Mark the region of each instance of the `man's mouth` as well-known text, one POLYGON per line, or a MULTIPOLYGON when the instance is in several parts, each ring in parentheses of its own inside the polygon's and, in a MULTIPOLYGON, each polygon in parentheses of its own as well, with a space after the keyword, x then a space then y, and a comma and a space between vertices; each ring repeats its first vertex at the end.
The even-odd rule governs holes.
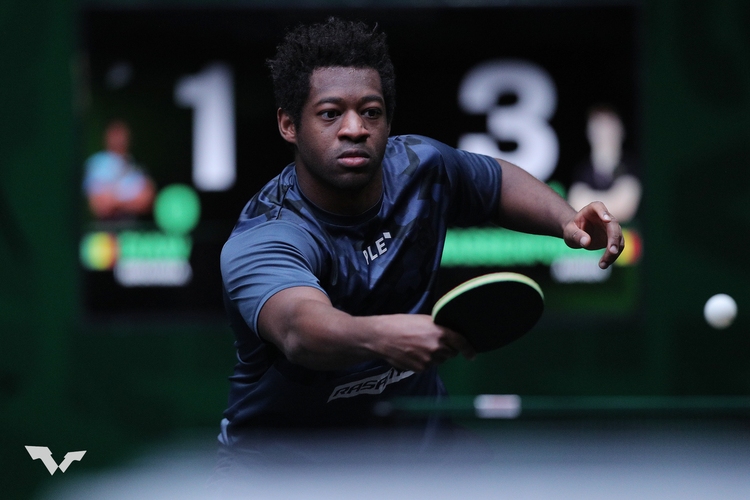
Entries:
POLYGON ((368 162, 370 157, 369 154, 364 151, 360 150, 349 150, 339 155, 338 158, 339 163, 345 166, 350 167, 360 167, 368 162))

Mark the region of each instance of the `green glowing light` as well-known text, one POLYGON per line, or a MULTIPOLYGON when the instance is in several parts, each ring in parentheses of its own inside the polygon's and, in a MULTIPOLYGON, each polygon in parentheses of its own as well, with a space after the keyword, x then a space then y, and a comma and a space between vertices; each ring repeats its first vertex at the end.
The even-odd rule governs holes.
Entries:
POLYGON ((201 210, 199 197, 192 187, 181 184, 173 184, 162 189, 155 200, 154 209, 154 218, 156 223, 163 231, 173 234, 185 234, 191 231, 198 224, 201 210))
POLYGON ((581 250, 572 249, 567 246, 562 239, 546 236, 532 235, 508 230, 501 228, 469 228, 449 230, 446 238, 441 265, 445 267, 478 266, 518 266, 549 265, 557 258, 574 255, 580 255, 581 250))
POLYGON ((120 249, 120 256, 122 260, 134 259, 145 260, 163 259, 180 260, 188 260, 192 249, 192 242, 191 237, 172 234, 164 234, 157 232, 149 232, 125 231, 118 235, 120 249))

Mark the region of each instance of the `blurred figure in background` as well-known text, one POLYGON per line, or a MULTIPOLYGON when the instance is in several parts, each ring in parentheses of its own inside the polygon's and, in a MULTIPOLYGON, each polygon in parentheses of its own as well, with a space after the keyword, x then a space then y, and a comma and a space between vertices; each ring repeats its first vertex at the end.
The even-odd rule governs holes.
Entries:
POLYGON ((151 178, 135 163, 129 152, 130 144, 130 129, 124 121, 115 120, 108 125, 104 133, 105 150, 94 154, 86 161, 83 185, 91 211, 97 219, 104 220, 131 218, 148 213, 151 209, 155 194, 155 185, 151 178))
POLYGON ((568 201, 577 211, 595 200, 602 201, 621 223, 631 221, 636 214, 640 202, 642 189, 640 181, 630 172, 628 163, 623 158, 623 146, 625 131, 621 118, 612 107, 605 105, 598 105, 589 110, 586 133, 591 149, 590 158, 576 170, 568 195, 568 201))

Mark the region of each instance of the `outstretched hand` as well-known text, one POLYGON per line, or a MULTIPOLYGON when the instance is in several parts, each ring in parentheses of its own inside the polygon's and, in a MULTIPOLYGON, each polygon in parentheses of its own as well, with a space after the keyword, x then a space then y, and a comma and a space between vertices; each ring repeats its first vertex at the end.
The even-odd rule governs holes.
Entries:
POLYGON ((602 270, 607 268, 617 259, 624 249, 624 240, 620 224, 614 216, 610 214, 604 204, 600 202, 593 202, 584 207, 566 224, 563 236, 567 245, 572 248, 584 248, 588 250, 606 249, 599 262, 599 266, 602 270))

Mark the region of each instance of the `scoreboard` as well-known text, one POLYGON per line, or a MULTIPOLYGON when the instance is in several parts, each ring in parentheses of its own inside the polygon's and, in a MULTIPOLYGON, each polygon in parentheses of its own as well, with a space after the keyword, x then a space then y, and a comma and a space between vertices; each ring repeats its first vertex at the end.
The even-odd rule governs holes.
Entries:
POLYGON ((630 204, 625 219, 627 250, 616 266, 604 272, 596 267, 599 253, 568 249, 560 240, 489 227, 450 230, 446 244, 440 281, 444 289, 483 272, 512 269, 537 279, 546 294, 548 327, 611 317, 636 325, 643 302, 639 263, 643 254, 641 194, 638 11, 630 5, 613 5, 598 7, 565 7, 322 9, 179 8, 149 9, 84 8, 81 18, 79 92, 80 105, 81 227, 80 249, 81 297, 85 318, 94 322, 163 322, 224 321, 218 254, 243 206, 257 190, 292 161, 292 152, 278 135, 270 77, 265 64, 287 29, 301 22, 319 22, 331 15, 378 24, 387 34, 396 71, 397 101, 392 134, 424 134, 456 147, 507 159, 522 167, 576 204, 575 192, 630 204), (109 191, 120 203, 114 212, 97 211, 109 191), (584 189, 586 167, 591 177, 609 176, 605 183, 584 189), (600 163, 611 167, 609 172, 596 171, 600 163))

